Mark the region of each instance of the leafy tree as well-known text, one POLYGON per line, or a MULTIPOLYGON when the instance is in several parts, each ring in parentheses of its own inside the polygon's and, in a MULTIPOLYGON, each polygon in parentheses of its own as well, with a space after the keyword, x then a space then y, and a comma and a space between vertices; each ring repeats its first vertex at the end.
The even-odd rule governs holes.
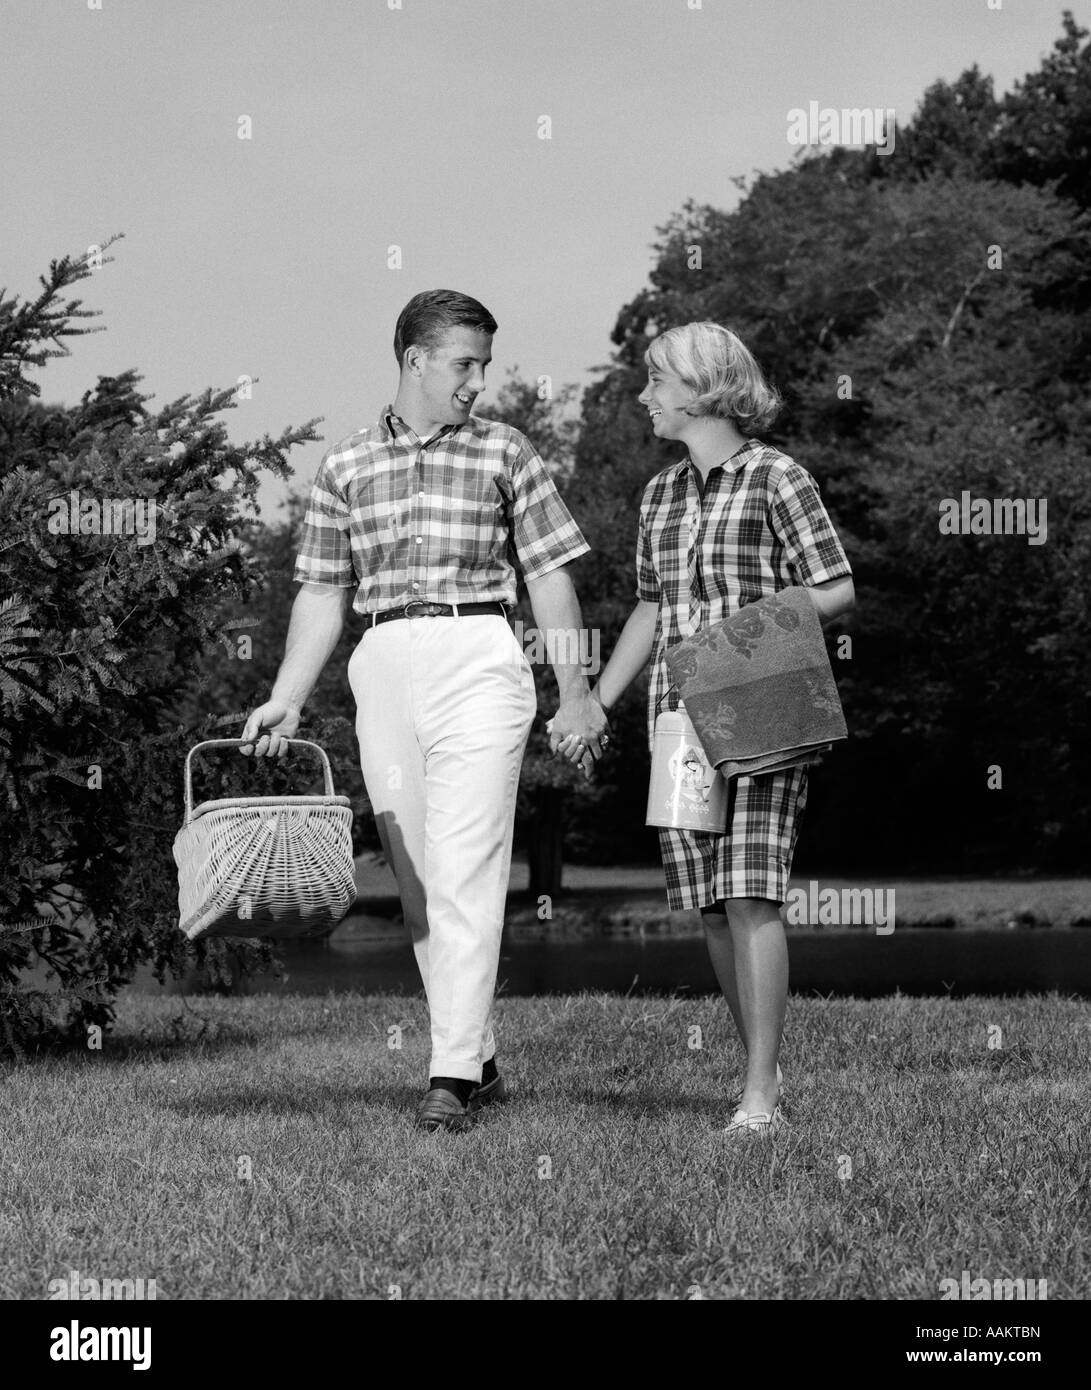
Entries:
MULTIPOLYGON (((1084 479, 1091 286, 1086 228, 1072 204, 1087 204, 1091 47, 1067 11, 1062 35, 1040 69, 1000 99, 977 68, 929 88, 891 158, 841 148, 802 159, 786 171, 737 182, 746 196, 731 214, 690 201, 660 230, 650 283, 618 313, 614 362, 585 394, 569 500, 595 549, 582 585, 585 607, 612 641, 633 599, 633 542, 642 487, 679 452, 653 439, 636 397, 644 382, 643 355, 652 336, 673 324, 709 317, 739 331, 786 398, 787 410, 766 439, 794 456, 815 475, 854 564, 859 602, 852 661, 835 662, 853 737, 814 781, 799 854, 827 864, 930 868, 992 862, 1077 865, 1088 821, 1086 608, 1087 488, 1084 479), (937 502, 967 489, 977 496, 1047 496, 1050 520, 1048 545, 1030 548, 1023 537, 942 537, 937 502), (984 769, 1006 767, 1008 797, 988 792, 984 769)), ((606 773, 621 794, 594 827, 613 826, 634 845, 646 845, 641 813, 643 691, 633 687, 617 713, 633 755, 606 773)))
POLYGON ((28 371, 63 353, 91 313, 64 292, 93 273, 90 256, 53 261, 36 301, 24 303, 0 293, 0 647, 4 661, 0 692, 0 840, 6 848, 0 882, 0 1030, 10 1051, 84 1035, 87 1027, 111 1022, 114 996, 141 962, 151 962, 159 978, 189 961, 226 962, 219 944, 190 948, 177 930, 176 876, 170 847, 181 820, 181 763, 193 734, 170 718, 180 678, 217 639, 216 616, 226 597, 247 595, 256 583, 256 570, 239 542, 264 469, 288 477, 287 450, 315 436, 312 422, 253 443, 233 446, 217 416, 233 404, 230 390, 183 397, 152 413, 134 372, 104 379, 72 409, 41 405, 28 371), (67 529, 74 505, 77 531, 67 529))
POLYGON ((904 181, 944 174, 1048 187, 1085 208, 1091 203, 1091 44, 1087 44, 1088 31, 1078 26, 1070 10, 1062 16, 1063 31, 1037 71, 1030 73, 1000 98, 995 97, 992 80, 974 65, 953 82, 937 81, 928 88, 911 122, 899 130, 895 157, 880 157, 873 151, 839 151, 840 162, 851 178, 904 181))
MULTIPOLYGON (((524 585, 520 583, 515 619, 524 635, 524 647, 532 663, 540 716, 532 728, 522 769, 517 807, 517 830, 527 849, 530 894, 556 896, 562 890, 565 837, 576 807, 593 816, 604 792, 600 778, 589 784, 571 765, 550 753, 546 722, 557 706, 558 692, 543 641, 535 641, 535 620, 524 585)), ((578 424, 572 413, 577 388, 564 386, 555 394, 520 378, 514 371, 486 412, 490 418, 501 420, 526 434, 545 461, 567 501, 567 484, 574 466, 578 424)), ((576 562, 576 578, 586 630, 594 627, 587 599, 587 558, 576 562)), ((585 518, 577 513, 576 520, 582 526, 585 518)))
POLYGON ((1038 72, 1030 74, 1002 100, 994 141, 993 160, 997 176, 1011 181, 1053 186, 1060 195, 1072 199, 1085 208, 1091 205, 1091 44, 1080 42, 1088 38, 1088 30, 1078 27, 1070 10, 1063 14, 1064 31, 1038 72))
POLYGON ((1083 692, 1090 676, 1088 620, 1078 578, 1086 565, 1091 494, 1084 463, 1088 407, 1071 385, 1086 368, 1083 321, 1060 306, 1058 288, 1086 274, 1091 261, 1091 223, 1061 198, 1031 187, 935 180, 918 188, 891 190, 901 234, 891 240, 896 255, 908 238, 925 258, 901 303, 842 348, 840 364, 869 408, 868 470, 872 493, 872 540, 865 549, 870 607, 862 666, 854 665, 853 699, 858 730, 888 747, 892 737, 923 756, 903 758, 901 781, 920 790, 902 803, 918 821, 913 838, 920 849, 951 864, 987 863, 999 847, 1033 865, 1077 863, 1087 827, 1088 720, 1083 692), (967 491, 972 497, 1046 499, 1049 519, 1046 544, 1030 546, 1025 538, 940 535, 937 504, 967 491), (1000 767, 1009 796, 990 791, 985 770, 1000 767), (944 792, 924 823, 920 811, 937 787, 944 792))
MULTIPOLYGON (((958 176, 878 181, 861 179, 859 162, 819 156, 757 181, 731 215, 690 203, 661 231, 651 283, 618 315, 616 365, 586 395, 572 499, 616 497, 613 515, 602 526, 601 582, 617 598, 631 585, 629 549, 643 481, 677 453, 652 442, 637 395, 644 349, 661 327, 702 317, 728 323, 752 346, 788 400, 788 411, 768 437, 816 475, 855 566, 860 613, 853 660, 840 666, 842 694, 855 739, 832 759, 834 774, 816 778, 800 852, 843 864, 938 867, 1017 852, 1025 863, 1071 863, 1087 800, 1079 790, 1087 737, 1079 692, 1087 686, 1078 647, 1083 618, 1063 579, 1079 573, 1086 492, 1076 461, 1086 432, 1087 327, 1077 307, 1089 264, 1086 224, 1069 202, 1046 190, 958 176), (938 534, 938 502, 965 489, 984 496, 1051 497, 1049 549, 1027 546, 1024 538, 956 541, 938 534), (1055 699, 1078 720, 1074 739, 1059 740, 1040 704, 1046 675, 1055 699), (985 767, 1005 763, 1019 796, 986 797, 985 767)), ((625 823, 636 837, 635 804, 625 823)))
POLYGON ((1001 106, 995 95, 992 78, 981 73, 975 64, 951 84, 941 79, 928 88, 911 123, 897 134, 897 147, 894 159, 875 157, 874 163, 867 159, 868 169, 875 175, 930 177, 934 175, 984 177, 995 172, 993 153, 1001 106))

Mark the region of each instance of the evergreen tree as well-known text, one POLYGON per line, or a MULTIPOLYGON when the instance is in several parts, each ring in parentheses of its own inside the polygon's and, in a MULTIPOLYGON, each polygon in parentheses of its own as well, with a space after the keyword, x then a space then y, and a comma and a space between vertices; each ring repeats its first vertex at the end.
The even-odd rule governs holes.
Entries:
POLYGON ((134 371, 103 379, 73 409, 41 405, 30 372, 62 354, 92 313, 64 292, 93 273, 91 259, 54 260, 33 303, 0 294, 0 839, 0 1030, 11 1051, 84 1035, 88 1026, 110 1023, 114 996, 141 962, 151 962, 160 978, 190 960, 224 961, 219 945, 189 947, 177 929, 177 880, 170 846, 182 819, 181 766, 192 733, 170 718, 180 680, 218 640, 216 618, 226 598, 248 596, 258 577, 240 542, 264 469, 288 478, 287 451, 315 437, 314 423, 237 447, 216 416, 233 405, 233 392, 208 390, 151 412, 134 371))

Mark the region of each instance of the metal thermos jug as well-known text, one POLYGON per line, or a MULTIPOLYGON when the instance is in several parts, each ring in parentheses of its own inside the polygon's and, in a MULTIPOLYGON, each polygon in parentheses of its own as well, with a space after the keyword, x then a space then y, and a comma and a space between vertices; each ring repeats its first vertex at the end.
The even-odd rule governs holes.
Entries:
POLYGON ((660 711, 655 718, 646 825, 725 833, 728 793, 726 781, 709 762, 684 708, 680 706, 676 711, 660 711))

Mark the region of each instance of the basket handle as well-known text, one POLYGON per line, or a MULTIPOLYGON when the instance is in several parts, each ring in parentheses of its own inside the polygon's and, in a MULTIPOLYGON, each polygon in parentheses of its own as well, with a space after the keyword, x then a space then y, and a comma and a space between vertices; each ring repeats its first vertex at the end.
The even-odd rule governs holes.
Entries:
MULTIPOLYGON (((231 738, 208 740, 197 743, 189 751, 186 757, 184 779, 186 824, 190 823, 193 817, 192 772, 192 759, 195 753, 203 749, 218 746, 229 746, 236 747, 255 744, 259 739, 255 738, 231 738)), ((320 745, 308 740, 290 738, 282 740, 285 744, 303 747, 314 751, 322 761, 325 784, 325 795, 331 796, 335 795, 331 769, 327 755, 320 745)))

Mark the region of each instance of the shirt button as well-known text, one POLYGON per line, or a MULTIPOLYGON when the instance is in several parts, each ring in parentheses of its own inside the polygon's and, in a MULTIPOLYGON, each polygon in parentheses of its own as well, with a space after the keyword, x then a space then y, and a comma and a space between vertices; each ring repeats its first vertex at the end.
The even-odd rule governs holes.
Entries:
POLYGON ((415 538, 418 545, 422 544, 422 537, 419 536, 415 538))
POLYGON ((412 586, 414 590, 419 590, 420 584, 415 582, 412 586))
POLYGON ((420 490, 418 494, 422 499, 425 495, 424 491, 420 490))

